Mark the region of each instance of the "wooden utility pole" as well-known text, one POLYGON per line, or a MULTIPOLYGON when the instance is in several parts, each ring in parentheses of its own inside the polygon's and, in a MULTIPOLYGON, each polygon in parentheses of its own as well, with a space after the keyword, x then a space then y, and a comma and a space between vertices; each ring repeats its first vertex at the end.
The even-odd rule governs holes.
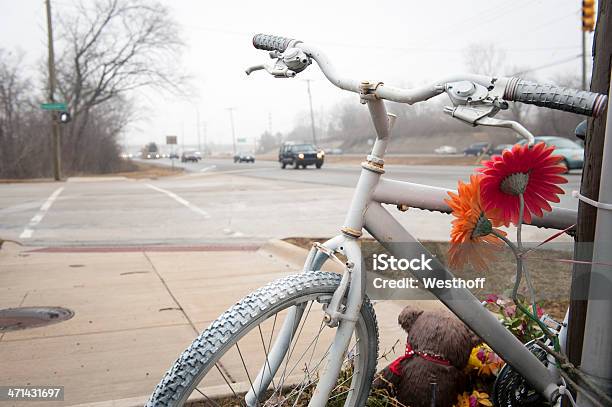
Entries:
MULTIPOLYGON (((46 16, 48 33, 48 63, 49 87, 48 102, 53 104, 56 83, 56 79, 54 55, 53 32, 52 27, 52 17, 50 0, 45 0, 46 8, 46 16)), ((61 180, 61 147, 60 130, 56 112, 50 110, 52 135, 53 155, 53 160, 54 178, 57 182, 61 180)))
POLYGON ((307 85, 307 90, 309 99, 310 113, 311 127, 313 143, 316 147, 317 142, 316 137, 314 118, 314 115, 312 102, 312 98, 310 85, 311 79, 306 79, 307 85))
MULTIPOLYGON (((573 270, 569 320, 568 347, 567 351, 570 361, 577 366, 580 366, 587 307, 587 298, 589 290, 590 266, 582 264, 575 264, 573 270)), ((594 39, 594 63, 590 91, 607 94, 609 89, 612 55, 612 42, 608 39, 612 38, 612 0, 598 0, 598 14, 594 39)), ((585 159, 582 177, 580 194, 596 201, 599 197, 599 193, 603 148, 605 133, 606 115, 602 114, 599 118, 588 118, 588 127, 585 142, 585 159)), ((576 232, 575 259, 583 261, 592 261, 592 243, 594 239, 597 209, 580 201, 578 208, 578 220, 576 232)))
POLYGON ((236 143, 235 130, 234 123, 233 112, 235 108, 233 107, 226 108, 229 112, 232 136, 233 153, 235 156, 237 151, 236 147, 236 143))

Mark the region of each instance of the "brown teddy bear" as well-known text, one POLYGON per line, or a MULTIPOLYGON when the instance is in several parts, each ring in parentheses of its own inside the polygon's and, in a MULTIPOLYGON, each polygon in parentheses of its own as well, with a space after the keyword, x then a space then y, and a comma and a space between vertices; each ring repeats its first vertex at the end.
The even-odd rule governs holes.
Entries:
POLYGON ((472 348, 483 341, 450 312, 444 310, 424 311, 407 305, 398 317, 399 324, 407 333, 406 353, 377 374, 373 385, 373 389, 384 389, 406 407, 430 407, 434 388, 430 383, 436 382, 435 390, 436 407, 452 407, 460 393, 464 391, 467 376, 464 370, 468 362, 472 348))

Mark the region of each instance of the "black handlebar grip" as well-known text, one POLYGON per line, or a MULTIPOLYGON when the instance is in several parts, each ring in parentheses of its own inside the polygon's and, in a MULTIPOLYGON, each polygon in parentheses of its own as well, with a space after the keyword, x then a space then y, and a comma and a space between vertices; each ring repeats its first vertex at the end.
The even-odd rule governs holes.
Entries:
POLYGON ((504 94, 504 99, 512 101, 517 101, 538 106, 545 107, 589 116, 598 117, 604 112, 607 104, 607 96, 601 94, 550 85, 543 85, 513 77, 506 86, 504 94))
POLYGON ((296 40, 284 37, 264 34, 258 34, 253 37, 253 44, 255 48, 260 49, 271 51, 277 50, 278 51, 283 52, 289 47, 301 42, 296 40))

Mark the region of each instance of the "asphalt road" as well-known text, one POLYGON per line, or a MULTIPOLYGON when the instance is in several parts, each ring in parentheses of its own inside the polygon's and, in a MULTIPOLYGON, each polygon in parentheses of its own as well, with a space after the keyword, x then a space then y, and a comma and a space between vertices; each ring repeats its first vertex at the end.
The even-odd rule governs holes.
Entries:
MULTIPOLYGON (((262 242, 272 238, 295 236, 327 237, 337 234, 342 224, 360 170, 359 166, 327 165, 320 169, 281 170, 276 162, 260 161, 253 164, 233 164, 230 160, 207 160, 194 164, 185 164, 188 174, 177 177, 138 180, 109 177, 78 178, 59 183, 47 182, 0 184, 0 238, 17 239, 30 246, 99 245, 186 245, 231 242, 262 242)), ((466 180, 473 169, 469 167, 447 166, 388 166, 386 177, 450 188, 456 188, 457 177, 466 180)), ((395 217, 420 239, 448 239, 450 216, 413 209, 403 213, 391 208, 395 217)), ((579 187, 580 174, 570 174, 565 188, 568 192, 579 187)), ((560 206, 577 207, 577 202, 566 193, 560 206)), ((550 235, 534 228, 534 235, 525 236, 525 242, 550 235)))
MULTIPOLYGON (((236 171, 242 176, 264 179, 348 187, 354 187, 358 179, 361 169, 359 165, 332 164, 324 165, 321 169, 317 169, 313 166, 296 170, 290 167, 282 171, 278 162, 258 160, 254 164, 248 163, 234 164, 231 159, 206 159, 196 163, 180 163, 180 160, 175 160, 175 165, 184 168, 191 173, 215 171, 236 171)), ((470 175, 474 173, 474 166, 442 165, 385 165, 386 173, 384 177, 417 183, 452 189, 456 189, 458 180, 467 181, 470 175)), ((571 191, 580 189, 581 170, 573 170, 564 176, 568 179, 568 183, 562 186, 566 192, 558 206, 577 209, 577 200, 571 197, 571 191)), ((161 165, 171 165, 171 159, 160 159, 152 162, 161 165)))

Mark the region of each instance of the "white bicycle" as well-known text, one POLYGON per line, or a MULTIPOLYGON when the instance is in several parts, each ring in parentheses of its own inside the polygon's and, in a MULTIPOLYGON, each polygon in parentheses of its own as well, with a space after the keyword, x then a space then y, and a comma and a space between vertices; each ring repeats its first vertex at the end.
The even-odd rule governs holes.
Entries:
MULTIPOLYGON (((607 97, 599 94, 532 83, 516 78, 499 78, 477 75, 456 75, 416 89, 401 89, 378 82, 358 81, 340 76, 324 53, 318 48, 293 39, 259 34, 252 39, 256 48, 269 51, 273 62, 252 67, 247 72, 263 69, 275 77, 293 77, 315 61, 329 81, 340 88, 358 94, 361 102, 367 104, 376 132, 376 140, 370 154, 362 164, 362 170, 340 234, 324 243, 314 245, 305 262, 302 273, 279 279, 248 295, 220 316, 185 350, 155 389, 147 406, 180 406, 191 402, 214 406, 320 406, 329 405, 362 406, 366 403, 375 372, 378 354, 378 329, 373 307, 365 293, 365 279, 359 242, 364 228, 396 258, 417 258, 430 253, 383 208, 382 204, 404 205, 448 213, 451 209, 444 201, 448 190, 383 178, 385 152, 396 117, 387 113, 384 100, 412 104, 446 93, 454 106, 444 109, 453 117, 469 124, 510 128, 532 143, 533 135, 516 121, 494 119, 494 115, 515 101, 597 117, 605 110, 607 97), (344 274, 319 271, 329 259, 343 265, 344 274)), ((563 380, 547 356, 532 352, 503 327, 469 290, 462 288, 431 288, 431 292, 499 354, 509 365, 506 378, 511 384, 497 387, 495 399, 505 405, 537 405, 557 403, 563 392, 563 380), (532 404, 520 404, 521 396, 532 404)), ((576 223, 576 211, 555 207, 552 212, 533 220, 533 225, 564 230, 576 223)), ((444 280, 453 280, 453 274, 435 258, 431 264, 433 271, 413 272, 416 278, 434 277, 444 280)), ((563 346, 565 329, 561 327, 558 335, 563 346)))

